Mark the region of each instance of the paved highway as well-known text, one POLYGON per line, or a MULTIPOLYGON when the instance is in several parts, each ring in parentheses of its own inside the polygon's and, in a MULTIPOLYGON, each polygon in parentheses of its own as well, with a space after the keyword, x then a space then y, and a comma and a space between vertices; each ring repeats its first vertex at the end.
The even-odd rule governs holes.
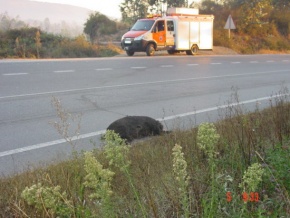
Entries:
MULTIPOLYGON (((84 149, 90 149, 95 146, 88 141, 93 140, 99 145, 98 137, 111 122, 126 115, 144 115, 165 120, 167 128, 183 128, 195 122, 212 121, 216 118, 217 108, 226 105, 230 99, 234 89, 238 89, 239 101, 248 106, 253 105, 258 101, 262 103, 266 102, 268 97, 279 92, 282 85, 290 88, 290 55, 246 55, 224 56, 195 56, 177 55, 175 56, 161 56, 147 57, 143 56, 90 59, 46 60, 0 60, 0 174, 5 175, 27 169, 40 161, 44 162, 68 157, 72 148, 66 144, 51 123, 58 121, 52 101, 54 97, 60 100, 63 107, 73 115, 81 115, 79 140, 75 140, 77 150, 84 149)), ((69 121, 71 125, 71 131, 75 131, 78 122, 69 121)))

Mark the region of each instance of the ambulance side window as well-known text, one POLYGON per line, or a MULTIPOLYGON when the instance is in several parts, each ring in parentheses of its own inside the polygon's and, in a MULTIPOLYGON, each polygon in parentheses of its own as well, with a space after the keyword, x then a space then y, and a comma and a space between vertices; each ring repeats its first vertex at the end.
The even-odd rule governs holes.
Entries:
POLYGON ((164 22, 165 21, 158 21, 158 30, 159 32, 164 31, 164 25, 165 27, 164 22))
POLYGON ((167 21, 167 31, 174 31, 174 25, 173 21, 167 21))
POLYGON ((160 32, 165 30, 164 27, 165 22, 163 21, 158 21, 153 30, 155 32, 160 32))

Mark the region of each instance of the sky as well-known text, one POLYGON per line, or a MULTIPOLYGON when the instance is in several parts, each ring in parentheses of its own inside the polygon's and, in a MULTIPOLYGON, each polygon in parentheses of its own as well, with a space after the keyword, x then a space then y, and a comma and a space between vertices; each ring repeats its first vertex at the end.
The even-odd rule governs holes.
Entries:
MULTIPOLYGON (((121 13, 119 7, 119 5, 124 1, 122 0, 33 0, 36 1, 46 2, 53 3, 59 3, 64 4, 77 6, 90 9, 90 10, 97 11, 110 17, 120 19, 121 17, 121 13)), ((194 1, 192 0, 188 1, 190 2, 194 1)))
POLYGON ((117 18, 121 18, 121 15, 119 7, 120 3, 124 0, 33 0, 35 1, 64 4, 77 6, 90 9, 90 10, 97 11, 110 17, 117 18))

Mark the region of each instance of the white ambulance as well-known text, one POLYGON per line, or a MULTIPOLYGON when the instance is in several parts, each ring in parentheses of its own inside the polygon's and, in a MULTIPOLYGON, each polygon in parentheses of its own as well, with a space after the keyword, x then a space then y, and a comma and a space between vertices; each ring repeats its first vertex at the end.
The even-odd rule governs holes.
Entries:
POLYGON ((189 55, 193 55, 197 54, 198 50, 213 50, 213 25, 214 15, 200 15, 198 9, 186 8, 169 8, 165 17, 154 17, 143 19, 139 19, 130 30, 130 31, 123 35, 121 41, 121 46, 126 52, 128 56, 133 56, 135 52, 145 52, 149 56, 154 55, 155 51, 166 50, 170 55, 179 52, 185 52, 189 55))

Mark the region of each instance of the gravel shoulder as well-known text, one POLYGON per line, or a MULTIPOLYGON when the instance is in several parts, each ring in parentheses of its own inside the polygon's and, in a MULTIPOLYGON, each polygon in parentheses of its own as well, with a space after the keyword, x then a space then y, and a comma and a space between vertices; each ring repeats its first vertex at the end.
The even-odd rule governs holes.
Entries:
POLYGON ((231 49, 225 47, 219 46, 214 46, 212 51, 198 51, 198 54, 201 55, 238 55, 238 53, 231 49))

